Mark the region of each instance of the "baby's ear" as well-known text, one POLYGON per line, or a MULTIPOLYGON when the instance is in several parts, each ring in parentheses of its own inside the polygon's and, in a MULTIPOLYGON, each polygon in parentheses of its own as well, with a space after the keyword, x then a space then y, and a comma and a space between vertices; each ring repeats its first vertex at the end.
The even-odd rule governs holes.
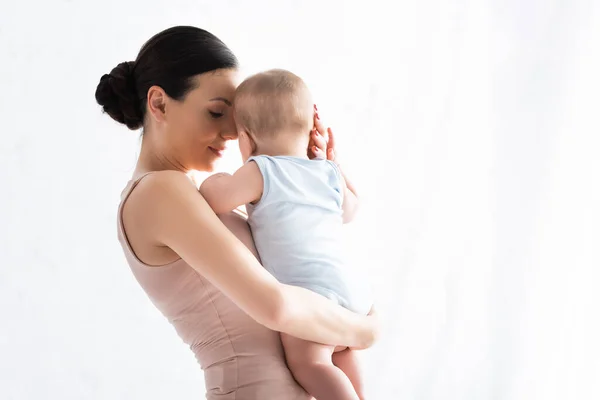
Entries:
POLYGON ((250 146, 251 151, 253 155, 256 150, 257 146, 255 141, 251 135, 247 132, 244 130, 239 130, 238 134, 241 141, 243 137, 243 140, 247 142, 250 146))
POLYGON ((244 130, 238 130, 238 141, 239 147, 242 157, 244 164, 251 156, 255 155, 256 149, 256 143, 248 133, 244 130))

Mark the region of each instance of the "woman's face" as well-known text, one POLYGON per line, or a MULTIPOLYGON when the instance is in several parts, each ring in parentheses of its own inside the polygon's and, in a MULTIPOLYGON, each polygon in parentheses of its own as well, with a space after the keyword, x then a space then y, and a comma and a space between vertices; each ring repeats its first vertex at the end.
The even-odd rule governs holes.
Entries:
POLYGON ((175 159, 181 168, 212 172, 216 164, 223 155, 226 147, 226 141, 237 139, 237 133, 233 117, 232 106, 235 90, 238 84, 238 75, 236 70, 219 70, 199 75, 195 79, 195 86, 186 96, 183 101, 168 101, 167 131, 164 136, 168 137, 169 152, 176 155, 175 159))

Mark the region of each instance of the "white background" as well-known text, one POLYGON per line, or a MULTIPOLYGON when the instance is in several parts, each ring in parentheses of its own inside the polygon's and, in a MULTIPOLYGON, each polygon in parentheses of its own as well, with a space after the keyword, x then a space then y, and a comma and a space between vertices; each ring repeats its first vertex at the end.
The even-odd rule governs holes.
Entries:
MULTIPOLYGON (((364 196, 361 216, 348 230, 349 245, 358 264, 369 274, 387 324, 384 339, 364 355, 371 399, 473 400, 600 399, 600 157, 600 2, 591 0, 417 1, 306 2, 278 1, 14 1, 0 1, 0 399, 200 399, 204 392, 202 374, 192 355, 134 282, 116 239, 115 214, 120 192, 133 170, 140 137, 101 114, 93 95, 100 77, 122 61, 133 60, 145 39, 171 25, 192 24, 212 31, 234 50, 247 73, 274 67, 290 69, 305 78, 313 90, 322 118, 337 131, 345 164, 364 196)), ((235 169, 238 158, 232 153, 222 169, 235 169)))

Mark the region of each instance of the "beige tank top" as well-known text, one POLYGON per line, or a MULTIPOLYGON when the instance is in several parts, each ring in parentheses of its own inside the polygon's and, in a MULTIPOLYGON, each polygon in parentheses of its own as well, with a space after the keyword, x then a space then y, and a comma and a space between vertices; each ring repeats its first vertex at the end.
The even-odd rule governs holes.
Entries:
POLYGON ((123 204, 144 175, 136 180, 130 181, 123 191, 118 212, 118 237, 129 265, 135 277, 154 305, 170 322, 183 342, 189 345, 204 372, 207 400, 309 400, 310 396, 295 382, 285 362, 279 335, 254 321, 184 261, 180 259, 163 266, 150 266, 140 261, 134 253, 126 237, 122 221, 123 204))

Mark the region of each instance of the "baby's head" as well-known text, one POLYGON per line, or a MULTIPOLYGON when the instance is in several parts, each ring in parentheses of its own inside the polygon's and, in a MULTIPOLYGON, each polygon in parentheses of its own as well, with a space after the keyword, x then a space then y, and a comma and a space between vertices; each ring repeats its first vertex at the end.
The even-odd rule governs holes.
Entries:
POLYGON ((234 116, 240 138, 240 147, 244 159, 253 154, 287 155, 306 154, 306 150, 314 124, 314 108, 311 93, 302 79, 289 71, 279 69, 275 69, 256 74, 246 79, 237 89, 234 101, 234 116))

